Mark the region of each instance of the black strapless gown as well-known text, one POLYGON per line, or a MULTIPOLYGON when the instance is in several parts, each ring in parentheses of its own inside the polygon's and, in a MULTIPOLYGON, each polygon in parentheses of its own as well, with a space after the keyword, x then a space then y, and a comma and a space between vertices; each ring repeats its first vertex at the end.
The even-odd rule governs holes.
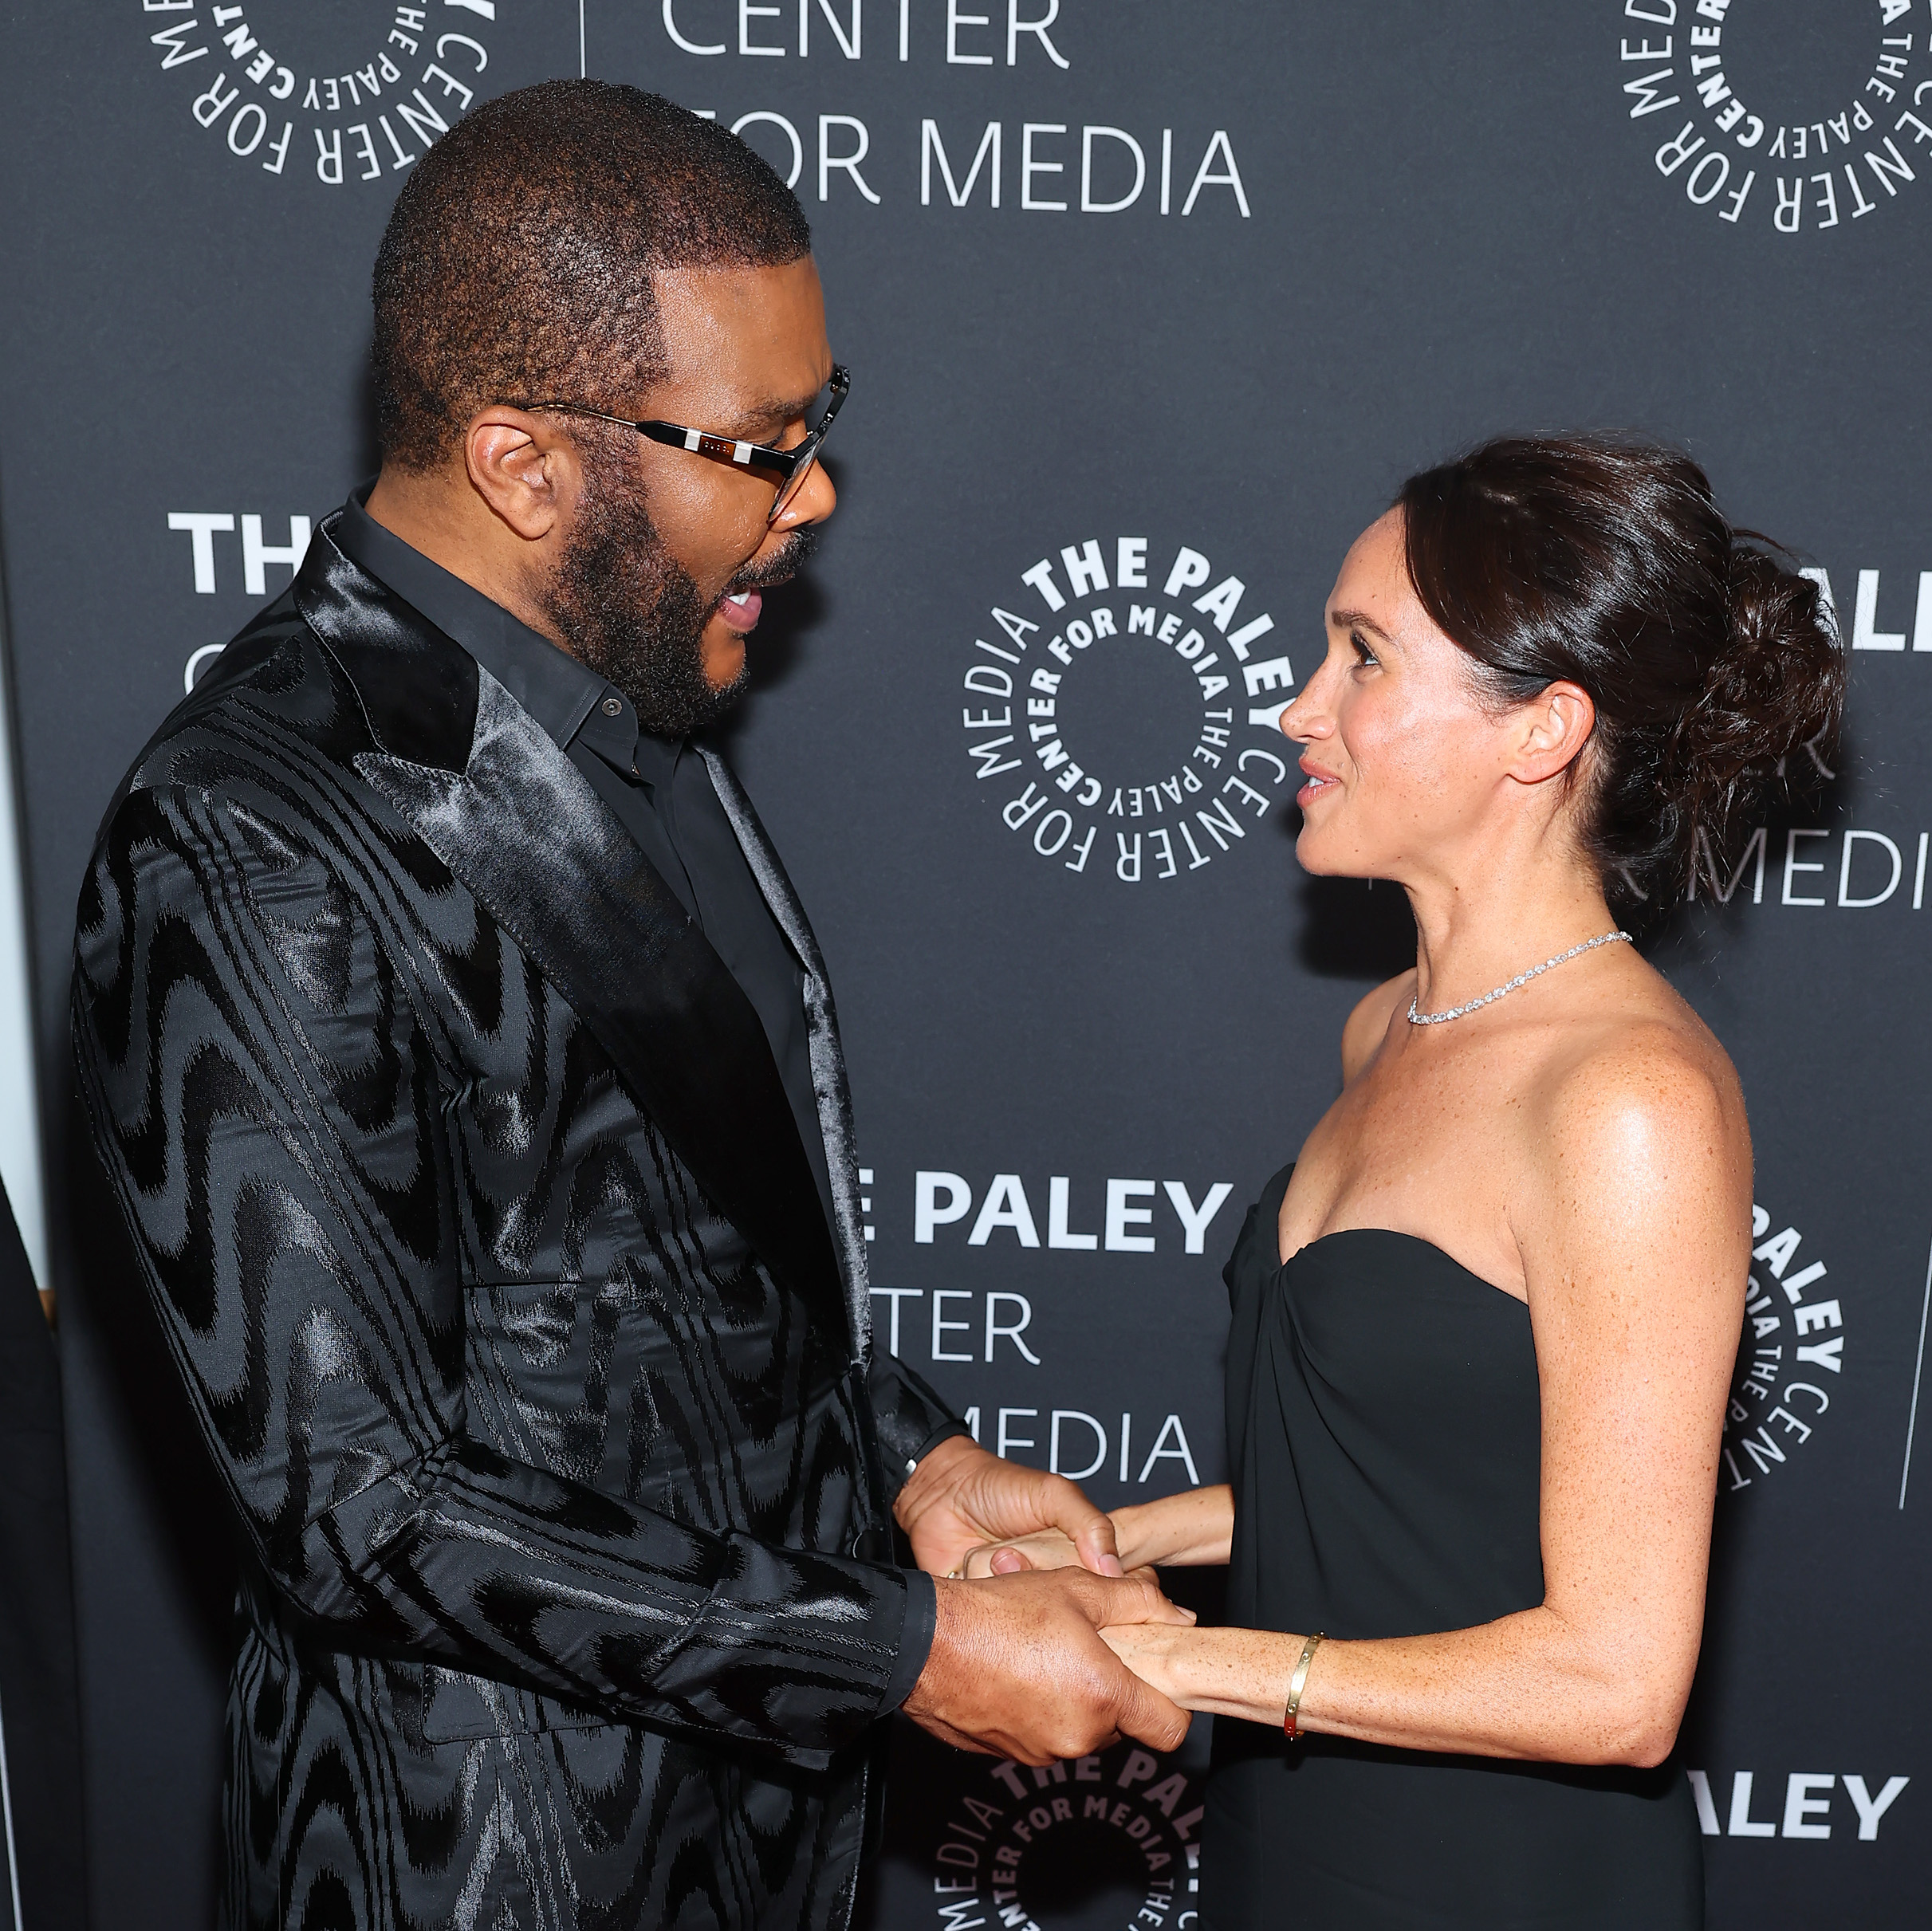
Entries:
MULTIPOLYGON (((1539 1382, 1528 1309, 1418 1237, 1378 1229, 1336 1233, 1279 1263, 1277 1220, 1289 1177, 1284 1170, 1249 1213, 1226 1272, 1234 1306, 1227 1365, 1228 1442, 1236 1508, 1226 1610, 1229 1624, 1362 1639, 1471 1627, 1540 1603, 1539 1382)), ((1201 1864, 1204 1931, 1694 1931, 1704 1917, 1701 1843, 1689 1783, 1674 1761, 1652 1772, 1595 1769, 1403 1751, 1313 1735, 1290 1745, 1277 1729, 1218 1718, 1201 1864)))

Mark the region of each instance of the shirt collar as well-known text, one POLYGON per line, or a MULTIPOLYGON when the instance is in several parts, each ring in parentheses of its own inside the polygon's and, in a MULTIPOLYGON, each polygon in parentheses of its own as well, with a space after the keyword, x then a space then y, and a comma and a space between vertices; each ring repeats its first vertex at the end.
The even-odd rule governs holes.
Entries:
POLYGON ((657 790, 671 785, 673 772, 685 747, 683 743, 651 735, 637 730, 633 721, 631 727, 635 733, 632 748, 632 769, 641 781, 657 790))
POLYGON ((620 711, 608 722, 635 733, 635 713, 604 679, 464 580, 435 562, 368 516, 365 505, 372 484, 353 492, 336 529, 336 540, 344 553, 466 650, 498 681, 560 747, 566 747, 594 712, 604 723, 599 707, 608 698, 616 698, 620 711))

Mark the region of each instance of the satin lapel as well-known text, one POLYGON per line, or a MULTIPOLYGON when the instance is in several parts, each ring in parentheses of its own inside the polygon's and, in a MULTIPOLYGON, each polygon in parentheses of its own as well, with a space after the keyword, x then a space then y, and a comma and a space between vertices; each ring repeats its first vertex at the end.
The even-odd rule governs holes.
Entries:
MULTIPOLYGON (((451 643, 478 679, 474 721, 466 768, 454 771, 382 749, 356 754, 354 766, 477 898, 604 1046, 621 1076, 710 1201, 747 1239, 768 1268, 838 1332, 848 1325, 837 1259, 793 1114, 756 1010, 679 901, 569 759, 495 679, 451 643)), ((427 626, 337 553, 336 600, 302 599, 305 615, 344 662, 356 655, 356 634, 375 626, 407 632, 421 650, 427 626)), ((394 742, 380 715, 371 714, 372 731, 380 745, 394 742)))
POLYGON ((857 1173, 856 1139, 848 1077, 828 978, 804 908, 750 800, 728 764, 716 753, 699 746, 718 797, 769 908, 805 968, 809 1056, 819 1120, 824 1134, 849 1318, 861 1359, 870 1356, 870 1288, 857 1173))

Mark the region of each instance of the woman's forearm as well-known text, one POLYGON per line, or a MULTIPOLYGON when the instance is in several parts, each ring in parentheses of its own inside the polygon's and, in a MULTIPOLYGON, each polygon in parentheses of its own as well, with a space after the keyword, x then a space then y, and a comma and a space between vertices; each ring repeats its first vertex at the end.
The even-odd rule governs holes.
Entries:
MULTIPOLYGON (((1300 1728, 1407 1748, 1588 1764, 1655 1764, 1666 1756, 1676 1734, 1695 1660, 1695 1646, 1664 1642, 1650 1650, 1588 1640, 1544 1607, 1458 1632, 1364 1642, 1324 1641, 1315 1653, 1297 1714, 1300 1728)), ((1288 1687, 1303 1646, 1304 1636, 1248 1630, 1196 1628, 1135 1634, 1147 1651, 1126 1659, 1172 1699, 1190 1709, 1276 1725, 1283 1723, 1288 1687)))
POLYGON ((1206 1566, 1226 1563, 1230 1559, 1234 1514, 1232 1490, 1226 1484, 1185 1492, 1147 1504, 1127 1506, 1112 1512, 1122 1561, 1128 1569, 1145 1566, 1206 1566))

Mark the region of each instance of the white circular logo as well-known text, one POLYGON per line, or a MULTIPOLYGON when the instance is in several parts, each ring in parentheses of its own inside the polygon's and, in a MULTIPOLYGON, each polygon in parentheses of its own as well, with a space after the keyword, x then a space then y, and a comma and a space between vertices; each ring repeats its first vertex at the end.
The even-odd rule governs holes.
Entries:
POLYGON ((1036 1769, 1008 1763, 994 1765, 984 1785, 961 1795, 944 1820, 934 1853, 935 1921, 941 1931, 982 1923, 1010 1931, 1050 1931, 1077 1924, 1159 1925, 1170 1931, 1192 1931, 1198 1921, 1199 1833, 1204 1809, 1194 1781, 1172 1764, 1135 1746, 1119 1745, 1106 1753, 1036 1769))
POLYGON ((159 72, 181 92, 185 112, 238 163, 282 179, 312 179, 329 187, 380 183, 404 172, 476 99, 489 59, 486 37, 496 18, 497 0, 425 0, 423 5, 360 4, 323 9, 290 0, 258 0, 201 10, 196 0, 144 0, 143 18, 159 72))
POLYGON ((1742 1342, 1725 1422, 1721 1489, 1733 1493, 1781 1475, 1814 1439, 1841 1386, 1845 1322, 1843 1305, 1824 1261, 1804 1249, 1804 1236, 1788 1225, 1774 1233, 1768 1210, 1754 1205, 1753 1257, 1742 1342))
POLYGON ((1651 140, 1655 170, 1711 218, 1730 224, 1760 225, 1785 235, 1843 227, 1913 198, 1932 159, 1932 4, 1901 0, 1626 0, 1619 10, 1619 79, 1627 115, 1651 140))
POLYGON ((1279 799, 1293 795, 1293 751, 1279 733, 1279 717, 1293 695, 1291 665, 1247 584, 1194 547, 1126 536, 1081 540, 1049 549, 990 606, 964 673, 963 745, 978 780, 997 803, 999 822, 1029 855, 1072 872, 1138 887, 1180 878, 1250 846, 1256 826, 1279 799))

